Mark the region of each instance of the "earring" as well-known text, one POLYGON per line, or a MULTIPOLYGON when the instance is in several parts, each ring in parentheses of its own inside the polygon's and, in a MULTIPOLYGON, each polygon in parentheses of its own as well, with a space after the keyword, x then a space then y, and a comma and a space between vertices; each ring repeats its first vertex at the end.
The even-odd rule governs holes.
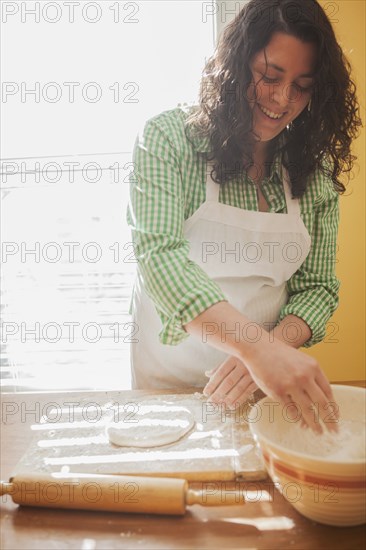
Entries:
POLYGON ((310 98, 309 104, 308 102, 308 107, 307 108, 310 113, 311 109, 312 100, 310 98))

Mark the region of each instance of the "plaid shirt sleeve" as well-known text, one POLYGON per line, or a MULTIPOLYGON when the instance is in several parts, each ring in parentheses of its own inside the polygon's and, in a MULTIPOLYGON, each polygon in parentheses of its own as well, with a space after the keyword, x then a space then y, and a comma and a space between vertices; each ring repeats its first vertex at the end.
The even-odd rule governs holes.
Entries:
POLYGON ((179 167, 179 144, 157 120, 150 119, 136 141, 133 154, 134 172, 130 179, 130 198, 127 213, 127 220, 132 232, 138 275, 143 280, 145 290, 154 303, 162 324, 159 340, 164 344, 176 345, 189 336, 182 326, 189 322, 212 305, 226 299, 220 288, 198 265, 189 259, 189 242, 185 239, 183 231, 184 217, 184 194, 182 176, 179 167))
MULTIPOLYGON (((339 221, 339 196, 333 187, 333 183, 322 174, 316 173, 308 189, 309 195, 313 189, 320 188, 319 194, 316 200, 307 202, 311 210, 308 214, 304 213, 303 218, 308 224, 308 228, 311 238, 311 250, 304 263, 290 279, 287 284, 287 288, 289 296, 288 302, 281 309, 278 322, 288 315, 293 314, 303 319, 308 324, 313 334, 303 347, 310 347, 324 339, 326 331, 326 324, 338 306, 338 294, 340 283, 335 274, 337 243, 337 237, 339 221)), ((307 204, 304 198, 303 205, 307 204)))

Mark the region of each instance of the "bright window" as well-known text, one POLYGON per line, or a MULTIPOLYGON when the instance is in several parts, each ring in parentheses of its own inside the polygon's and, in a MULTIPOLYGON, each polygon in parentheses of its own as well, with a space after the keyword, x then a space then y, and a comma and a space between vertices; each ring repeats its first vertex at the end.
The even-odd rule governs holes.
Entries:
POLYGON ((187 1, 98 2, 2 2, 2 164, 1 168, 2 202, 2 347, 1 382, 4 391, 79 389, 125 389, 130 387, 129 340, 135 336, 128 313, 135 264, 125 218, 128 191, 127 176, 131 169, 131 152, 137 132, 146 119, 181 102, 196 102, 200 76, 205 60, 212 53, 214 41, 214 10, 203 12, 206 2, 187 1))

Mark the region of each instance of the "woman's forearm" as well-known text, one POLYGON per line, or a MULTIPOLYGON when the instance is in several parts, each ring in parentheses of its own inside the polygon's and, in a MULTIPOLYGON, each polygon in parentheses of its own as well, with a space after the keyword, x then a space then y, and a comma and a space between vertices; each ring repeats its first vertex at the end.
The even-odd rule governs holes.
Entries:
POLYGON ((253 351, 253 346, 264 340, 268 342, 273 339, 273 335, 277 339, 277 334, 271 335, 258 324, 252 321, 236 309, 227 301, 221 301, 208 308, 204 312, 183 327, 187 332, 200 340, 204 343, 210 345, 242 360, 248 359, 253 351))
POLYGON ((295 315, 288 315, 273 329, 268 332, 234 308, 231 304, 224 300, 215 304, 184 326, 185 331, 193 335, 201 341, 237 357, 243 360, 248 353, 250 354, 253 344, 265 340, 269 342, 273 341, 273 337, 294 348, 298 348, 311 338, 312 333, 305 321, 295 315))
POLYGON ((269 332, 276 338, 289 345, 295 348, 299 348, 300 347, 311 338, 312 334, 311 330, 305 321, 296 315, 288 315, 280 321, 280 323, 269 332))

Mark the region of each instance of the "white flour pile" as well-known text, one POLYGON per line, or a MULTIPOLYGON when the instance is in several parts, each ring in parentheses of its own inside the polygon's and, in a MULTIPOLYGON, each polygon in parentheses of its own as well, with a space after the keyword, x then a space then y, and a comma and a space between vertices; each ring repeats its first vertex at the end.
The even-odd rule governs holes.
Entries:
POLYGON ((305 429, 301 427, 299 423, 287 424, 285 430, 277 425, 273 425, 270 436, 273 441, 287 448, 297 452, 309 454, 319 457, 325 457, 335 460, 343 461, 366 458, 366 443, 365 422, 346 420, 341 420, 338 424, 339 429, 338 433, 329 432, 323 425, 323 434, 317 434, 310 429, 305 429))

